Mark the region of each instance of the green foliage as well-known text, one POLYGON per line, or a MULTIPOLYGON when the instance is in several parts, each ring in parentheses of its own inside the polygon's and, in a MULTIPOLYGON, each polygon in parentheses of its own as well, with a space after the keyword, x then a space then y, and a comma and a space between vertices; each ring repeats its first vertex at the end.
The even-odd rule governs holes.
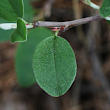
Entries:
POLYGON ((76 64, 75 55, 69 43, 64 39, 60 37, 56 36, 51 36, 53 37, 49 37, 42 41, 37 47, 34 55, 33 62, 33 67, 36 79, 41 88, 45 91, 52 96, 57 97, 62 95, 65 94, 72 84, 75 78, 76 74, 76 68, 77 68, 76 64))
POLYGON ((23 42, 27 40, 27 31, 26 26, 24 22, 21 18, 18 18, 17 21, 17 30, 16 28, 11 37, 11 39, 12 43, 19 42, 23 42))
POLYGON ((102 17, 106 17, 110 16, 110 0, 104 0, 100 9, 100 14, 102 17))
MULTIPOLYGON (((0 29, 0 42, 2 42, 10 40, 12 32, 13 32, 13 29, 9 30, 6 30, 0 29)), ((0 19, 0 23, 9 23, 7 21, 1 18, 0 19)))
MULTIPOLYGON (((23 17, 27 22, 28 20, 28 22, 32 20, 33 15, 33 11, 30 5, 29 4, 29 0, 24 0, 24 17, 23 17)), ((13 31, 13 29, 9 30, 6 30, 0 29, 0 42, 4 42, 11 39, 11 35, 13 31)), ((10 22, 5 20, 1 18, 0 18, 0 23, 8 23, 10 22)), ((0 2, 1 4, 0 5, 4 4, 6 2, 2 0, 2 2, 0 2)), ((14 1, 13 2, 13 6, 17 1, 16 0, 14 1)), ((19 16, 16 16, 16 20, 18 17, 19 16)), ((9 5, 9 2, 6 4, 9 5)), ((12 13, 13 15, 16 13, 12 13)), ((9 18, 10 20, 10 15, 9 18)), ((21 12, 23 12, 22 10, 21 12)), ((11 0, 11 2, 12 2, 12 1, 11 0)), ((22 4, 22 1, 21 2, 22 4)), ((15 6, 15 8, 16 8, 16 7, 15 6)), ((18 9, 19 9, 19 8, 18 7, 18 9)), ((13 11, 14 11, 14 10, 13 9, 13 11)), ((12 11, 11 10, 11 12, 12 12, 12 11)), ((0 15, 0 17, 1 17, 1 16, 0 15)), ((21 17, 22 17, 22 16, 21 15, 21 17)), ((11 21, 11 23, 12 23, 12 22, 11 21)), ((18 1, 19 2, 19 0, 18 1)))
MULTIPOLYGON (((60 96, 64 94, 65 94, 72 84, 74 80, 76 75, 76 71, 77 67, 76 62, 75 55, 71 47, 68 42, 64 39, 60 37, 57 36, 47 37, 52 35, 53 33, 48 30, 44 28, 37 28, 30 31, 29 32, 28 37, 28 41, 24 43, 27 39, 27 32, 26 25, 23 19, 23 13, 25 13, 24 18, 25 19, 29 22, 32 17, 32 9, 29 4, 29 0, 24 0, 24 7, 23 5, 23 1, 21 0, 0 0, 0 17, 1 17, 6 20, 11 21, 16 21, 17 19, 17 27, 12 34, 11 39, 12 43, 17 42, 24 42, 19 44, 17 50, 15 60, 16 71, 19 84, 23 87, 27 87, 32 85, 33 84, 37 81, 41 88, 42 88, 49 94, 56 97, 60 96), (34 62, 31 60, 33 59, 33 55, 36 45, 38 45, 34 55, 34 62), (33 62, 34 73, 33 74, 32 63, 33 62), (42 39, 47 38, 44 40, 42 39), (40 44, 38 43, 41 42, 40 44), (35 72, 35 77, 34 75, 35 72)), ((2 41, 5 40, 4 38, 2 41)))
POLYGON ((37 44, 38 46, 39 42, 40 42, 45 38, 52 35, 53 33, 47 29, 45 28, 40 27, 29 31, 28 35, 27 39, 28 38, 27 42, 20 43, 18 46, 15 59, 15 65, 16 69, 17 77, 19 83, 22 87, 26 87, 30 86, 36 82, 35 77, 33 73, 32 64, 32 62, 34 51, 36 47, 37 44))
POLYGON ((11 21, 16 21, 18 17, 22 18, 23 16, 23 1, 21 0, 0 0, 0 17, 1 17, 6 20, 11 21))

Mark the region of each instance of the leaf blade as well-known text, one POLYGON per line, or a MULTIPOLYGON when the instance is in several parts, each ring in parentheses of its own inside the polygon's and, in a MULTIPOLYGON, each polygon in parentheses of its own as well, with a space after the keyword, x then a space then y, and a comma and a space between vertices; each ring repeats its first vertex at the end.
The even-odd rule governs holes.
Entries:
POLYGON ((72 84, 73 80, 74 81, 76 74, 76 67, 77 69, 76 63, 75 56, 73 51, 71 47, 68 42, 64 39, 60 37, 57 37, 53 36, 46 39, 39 44, 35 52, 34 56, 33 67, 36 79, 41 88, 45 91, 50 95, 56 97, 60 96, 64 94, 65 94, 72 84), (67 47, 67 50, 65 51, 63 51, 65 46, 67 47), (69 66, 66 64, 69 63, 69 66), (67 66, 67 68, 64 67, 67 66), (69 57, 70 59, 67 58, 69 57), (68 70, 70 71, 67 71, 68 70))
POLYGON ((16 30, 12 33, 11 40, 12 43, 19 42, 25 42, 27 39, 27 31, 25 23, 21 18, 18 18, 17 21, 17 29, 14 29, 16 30))
POLYGON ((9 1, 15 12, 18 16, 18 17, 22 18, 23 17, 24 9, 23 4, 23 0, 16 0, 12 1, 14 0, 9 0, 9 1))
POLYGON ((110 0, 104 0, 100 9, 100 14, 102 17, 106 17, 110 16, 110 0))
POLYGON ((23 16, 23 1, 21 0, 13 0, 15 1, 11 0, 0 0, 0 17, 1 17, 6 20, 11 21, 16 21, 18 17, 22 18, 23 16))

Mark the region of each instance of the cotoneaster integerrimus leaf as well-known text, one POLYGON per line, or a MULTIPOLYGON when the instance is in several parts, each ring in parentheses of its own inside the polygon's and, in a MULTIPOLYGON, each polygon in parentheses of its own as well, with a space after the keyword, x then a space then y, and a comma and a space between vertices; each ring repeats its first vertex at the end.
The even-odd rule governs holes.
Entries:
POLYGON ((23 16, 23 0, 0 0, 0 17, 1 17, 6 20, 11 21, 16 21, 18 17, 22 18, 23 16))
POLYGON ((101 6, 100 10, 100 14, 102 17, 106 17, 110 16, 110 0, 103 0, 102 6, 101 6))
POLYGON ((19 42, 23 42, 27 40, 27 31, 25 23, 23 19, 19 18, 17 20, 17 29, 15 29, 11 36, 11 41, 12 43, 19 42))
POLYGON ((63 38, 56 36, 51 36, 53 37, 49 37, 42 41, 37 47, 34 54, 33 61, 33 67, 35 76, 38 83, 40 87, 50 95, 56 97, 60 96, 64 94, 65 94, 72 84, 75 79, 77 66, 76 63, 75 55, 69 43, 63 38))

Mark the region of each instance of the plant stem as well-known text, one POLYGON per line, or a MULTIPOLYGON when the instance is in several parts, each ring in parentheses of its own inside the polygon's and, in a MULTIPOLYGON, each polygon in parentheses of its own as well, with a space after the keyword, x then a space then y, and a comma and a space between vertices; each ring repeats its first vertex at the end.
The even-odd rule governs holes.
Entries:
POLYGON ((67 30, 69 29, 69 28, 83 24, 93 21, 104 19, 104 18, 99 15, 97 15, 95 16, 89 17, 76 20, 69 21, 63 22, 51 22, 47 21, 49 22, 45 21, 39 21, 35 23, 34 22, 34 27, 38 27, 36 26, 41 27, 42 26, 43 27, 47 27, 51 28, 56 27, 64 27, 66 31, 67 30))
POLYGON ((58 36, 59 31, 58 29, 55 33, 55 36, 58 36))
MULTIPOLYGON (((82 2, 91 7, 94 9, 100 10, 100 7, 92 2, 90 1, 92 0, 81 0, 82 2)), ((110 20, 110 17, 109 16, 104 18, 107 20, 110 20)))
POLYGON ((99 11, 100 7, 92 2, 90 1, 92 0, 82 0, 82 2, 88 5, 94 9, 98 9, 99 11))
MULTIPOLYGON (((63 32, 64 31, 69 29, 69 28, 84 24, 92 21, 101 20, 106 18, 101 17, 100 15, 96 15, 96 16, 89 17, 76 20, 69 21, 63 22, 57 22, 43 21, 39 21, 35 23, 32 23, 26 24, 26 28, 41 27, 56 28, 58 27, 60 30, 60 28, 64 28, 63 32)), ((16 23, 2 23, 1 25, 0 23, 0 28, 4 29, 5 30, 14 29, 18 26, 17 25, 16 23)))

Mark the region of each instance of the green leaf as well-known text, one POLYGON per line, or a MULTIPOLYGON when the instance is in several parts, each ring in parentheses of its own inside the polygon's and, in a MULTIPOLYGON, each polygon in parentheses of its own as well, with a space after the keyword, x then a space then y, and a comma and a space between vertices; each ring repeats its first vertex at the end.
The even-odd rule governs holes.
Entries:
POLYGON ((60 96, 64 94, 65 94, 72 84, 75 79, 76 73, 76 67, 77 69, 75 55, 69 43, 64 39, 60 37, 56 36, 51 36, 53 37, 49 37, 42 41, 37 47, 34 55, 33 62, 33 67, 36 79, 40 87, 50 95, 56 97, 60 96))
POLYGON ((21 0, 0 0, 0 17, 1 17, 6 20, 11 21, 16 21, 18 17, 22 18, 23 16, 23 1, 21 0))
POLYGON ((11 39, 12 43, 19 42, 23 42, 27 40, 27 31, 25 23, 21 18, 18 18, 17 23, 17 30, 16 28, 11 37, 11 39))
MULTIPOLYGON (((4 30, 0 28, 0 42, 4 42, 10 40, 11 39, 11 35, 13 31, 13 29, 9 30, 4 30)), ((10 23, 5 20, 1 18, 0 19, 0 23, 10 23)))
POLYGON ((17 77, 19 83, 22 87, 26 87, 30 86, 36 82, 32 67, 32 62, 34 51, 36 47, 39 43, 40 42, 45 38, 52 35, 53 33, 47 29, 42 27, 37 27, 39 28, 35 28, 29 31, 28 35, 28 39, 27 42, 20 43, 18 46, 15 59, 15 65, 16 69, 17 77))
POLYGON ((100 14, 102 17, 106 17, 110 16, 110 0, 104 0, 100 9, 100 14))

